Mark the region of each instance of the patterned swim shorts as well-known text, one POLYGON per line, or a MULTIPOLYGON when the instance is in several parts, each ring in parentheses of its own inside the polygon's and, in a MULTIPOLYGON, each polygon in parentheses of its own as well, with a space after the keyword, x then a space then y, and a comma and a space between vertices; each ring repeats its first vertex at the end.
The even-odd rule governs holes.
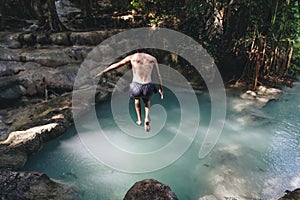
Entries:
POLYGON ((148 101, 150 99, 151 95, 158 92, 158 91, 155 84, 151 83, 143 84, 135 82, 132 82, 129 86, 129 94, 130 98, 142 98, 144 102, 148 101))

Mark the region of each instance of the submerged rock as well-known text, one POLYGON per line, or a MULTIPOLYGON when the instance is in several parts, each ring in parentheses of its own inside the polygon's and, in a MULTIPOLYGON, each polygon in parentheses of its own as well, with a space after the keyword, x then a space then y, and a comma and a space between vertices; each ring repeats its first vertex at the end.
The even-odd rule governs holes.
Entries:
POLYGON ((15 172, 3 170, 0 173, 0 195, 1 199, 63 199, 67 200, 80 199, 80 194, 74 186, 64 184, 56 182, 52 180, 46 175, 42 173, 34 172, 15 172))
POLYGON ((130 189, 127 193, 124 198, 124 200, 143 200, 147 199, 156 200, 176 200, 178 199, 174 192, 172 192, 171 188, 168 186, 153 179, 146 179, 135 183, 130 189))
MULTIPOLYGON (((212 193, 206 196, 201 197, 199 200, 233 199, 243 200, 254 199, 260 199, 260 196, 256 186, 254 186, 250 183, 262 181, 254 177, 263 177, 265 167, 263 162, 259 158, 255 156, 256 154, 255 150, 248 148, 243 147, 240 145, 231 145, 229 146, 225 146, 219 149, 215 150, 206 158, 207 166, 211 168, 210 173, 210 179, 208 183, 211 189, 213 187, 212 193), (248 167, 253 164, 253 169, 246 171, 242 170, 248 167)), ((200 164, 198 167, 202 167, 200 164)), ((198 169, 194 170, 198 172, 198 169)))
MULTIPOLYGON (((244 101, 248 103, 247 107, 250 104, 256 107, 261 108, 266 105, 269 101, 276 99, 280 98, 279 97, 282 93, 282 91, 276 88, 271 88, 264 86, 259 86, 257 89, 257 91, 253 91, 249 90, 239 96, 244 100, 244 101)), ((240 107, 243 108, 243 106, 240 107)))
POLYGON ((230 105, 235 112, 228 117, 240 125, 244 126, 245 125, 255 127, 261 126, 269 123, 274 120, 273 116, 270 116, 261 109, 269 102, 277 99, 282 95, 282 91, 278 89, 274 88, 270 88, 265 86, 259 86, 256 91, 249 90, 245 92, 240 89, 233 89, 231 92, 232 95, 228 97, 232 99, 230 105))

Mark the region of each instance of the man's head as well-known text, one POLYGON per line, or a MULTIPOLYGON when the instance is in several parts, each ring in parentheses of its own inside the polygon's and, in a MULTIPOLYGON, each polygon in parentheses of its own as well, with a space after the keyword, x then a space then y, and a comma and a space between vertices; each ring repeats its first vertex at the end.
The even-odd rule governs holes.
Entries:
POLYGON ((153 54, 152 49, 148 48, 140 48, 142 49, 138 49, 133 52, 134 53, 142 53, 153 54))

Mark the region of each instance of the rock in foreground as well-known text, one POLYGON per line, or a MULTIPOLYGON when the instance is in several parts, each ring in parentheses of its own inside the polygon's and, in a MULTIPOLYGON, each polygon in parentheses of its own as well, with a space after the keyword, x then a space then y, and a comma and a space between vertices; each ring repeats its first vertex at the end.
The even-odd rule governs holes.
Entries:
POLYGON ((75 188, 75 187, 56 182, 50 179, 49 177, 42 173, 34 172, 22 172, 0 171, 0 195, 1 199, 62 199, 67 200, 80 199, 80 194, 75 188))
POLYGON ((300 200, 300 188, 297 188, 299 189, 295 189, 294 191, 289 191, 287 190, 285 195, 278 200, 300 200))
POLYGON ((173 193, 170 187, 153 179, 146 179, 135 183, 130 189, 127 193, 124 198, 124 200, 143 200, 147 199, 156 200, 178 200, 177 196, 173 193))

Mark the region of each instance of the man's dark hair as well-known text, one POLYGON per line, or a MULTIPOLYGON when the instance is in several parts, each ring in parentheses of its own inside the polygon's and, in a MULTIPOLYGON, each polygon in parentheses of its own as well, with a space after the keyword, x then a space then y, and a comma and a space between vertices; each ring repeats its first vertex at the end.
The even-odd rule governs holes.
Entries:
POLYGON ((142 48, 140 49, 134 50, 133 53, 142 53, 153 54, 153 50, 150 48, 142 48))

